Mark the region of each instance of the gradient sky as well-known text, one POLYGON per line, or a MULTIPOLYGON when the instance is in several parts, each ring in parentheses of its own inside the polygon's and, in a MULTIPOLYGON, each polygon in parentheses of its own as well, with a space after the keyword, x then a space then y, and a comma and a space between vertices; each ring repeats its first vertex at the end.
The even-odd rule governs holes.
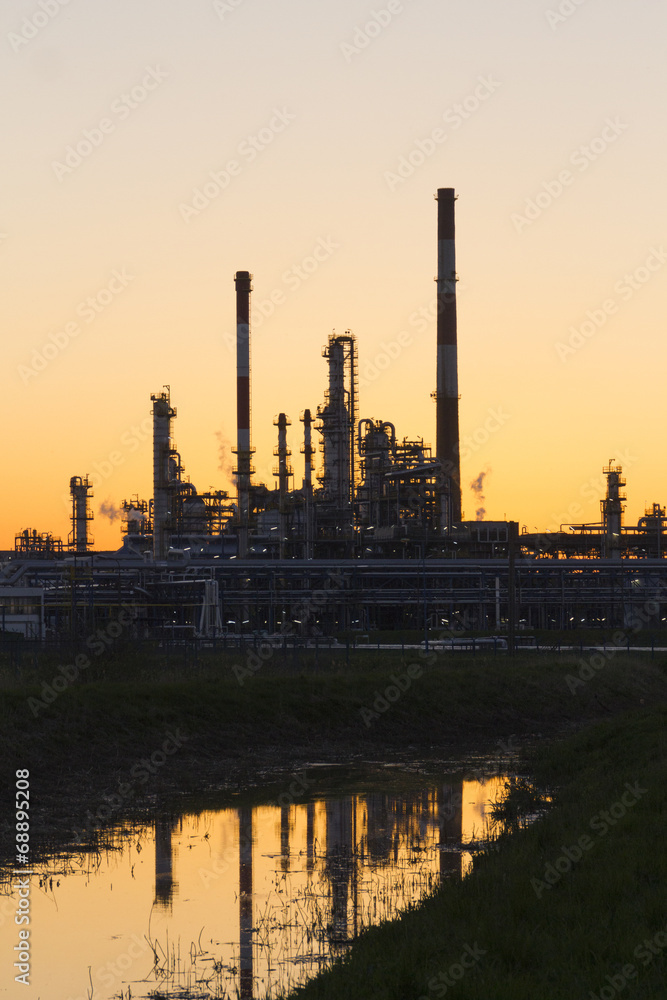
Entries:
POLYGON ((151 495, 150 395, 169 383, 178 414, 174 435, 188 475, 199 490, 229 487, 230 458, 219 447, 235 437, 234 271, 254 273, 253 430, 258 478, 273 485, 274 416, 288 413, 297 486, 302 482, 299 414, 322 403, 327 371, 321 350, 332 330, 352 329, 358 339, 361 380, 360 416, 393 421, 399 434, 435 444, 435 322, 418 316, 420 308, 435 316, 436 188, 456 187, 461 435, 479 439, 462 454, 463 508, 469 518, 478 504, 468 484, 484 470, 487 518, 514 518, 530 529, 599 518, 600 469, 613 457, 628 475, 628 521, 636 522, 647 502, 667 502, 660 413, 667 349, 662 331, 667 292, 664 108, 667 9, 653 0, 512 0, 377 0, 282 0, 141 0, 5 0, 0 11, 3 165, 0 241, 4 360, 0 373, 5 435, 0 547, 12 548, 14 533, 27 527, 68 537, 70 476, 90 474, 96 481, 93 531, 98 548, 120 545, 120 525, 96 514, 102 502, 151 495), (322 259, 312 274, 295 271, 318 245, 322 259), (503 414, 502 426, 490 435, 482 431, 492 409, 503 414), (259 308, 273 294, 281 301, 261 324, 259 308))

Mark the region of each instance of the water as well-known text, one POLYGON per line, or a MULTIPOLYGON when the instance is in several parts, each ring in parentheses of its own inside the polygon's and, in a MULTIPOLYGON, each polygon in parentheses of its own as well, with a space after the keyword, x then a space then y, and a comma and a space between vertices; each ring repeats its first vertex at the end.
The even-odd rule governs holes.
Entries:
MULTIPOLYGON (((266 1000, 306 980, 346 949, 363 928, 393 916, 435 888, 443 878, 462 877, 470 867, 474 853, 490 830, 490 805, 504 796, 504 776, 468 781, 445 776, 436 780, 403 773, 396 789, 372 775, 358 774, 351 791, 315 795, 323 780, 319 771, 310 769, 285 782, 285 790, 267 804, 184 811, 161 817, 146 827, 120 824, 111 831, 108 848, 97 854, 62 855, 35 869, 31 881, 31 935, 32 961, 30 990, 15 982, 0 988, 0 996, 72 1000, 109 1000, 113 998, 248 998, 266 1000)), ((10 955, 18 939, 13 900, 3 899, 0 933, 2 955, 10 955)))

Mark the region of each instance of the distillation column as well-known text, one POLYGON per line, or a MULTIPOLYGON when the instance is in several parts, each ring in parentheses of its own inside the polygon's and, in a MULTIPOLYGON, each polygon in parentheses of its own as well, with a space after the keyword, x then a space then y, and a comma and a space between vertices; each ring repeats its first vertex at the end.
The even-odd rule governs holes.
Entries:
POLYGON ((93 515, 90 511, 88 502, 91 495, 92 486, 87 477, 72 477, 70 481, 70 490, 72 502, 72 513, 71 517, 72 529, 69 538, 69 547, 76 552, 86 553, 92 544, 93 540, 88 531, 88 523, 93 520, 93 515))
POLYGON ((286 552, 285 545, 287 540, 288 520, 288 502, 289 480, 293 473, 292 468, 289 463, 291 452, 287 445, 287 428, 291 423, 289 419, 285 413, 280 413, 274 423, 278 428, 278 446, 273 453, 278 455, 279 462, 277 470, 273 472, 278 475, 279 493, 280 532, 279 551, 280 558, 284 558, 286 552))
POLYGON ((611 459, 608 466, 602 470, 607 479, 607 494, 605 499, 601 501, 601 507, 604 537, 604 557, 612 559, 620 559, 622 546, 622 523, 624 508, 623 501, 627 500, 620 491, 627 483, 622 477, 622 467, 612 465, 611 459))
POLYGON ((301 450, 304 456, 304 470, 303 489, 305 500, 305 556, 307 560, 313 557, 313 540, 314 536, 313 523, 313 496, 312 475, 314 464, 313 458, 314 450, 312 443, 312 417, 310 409, 305 409, 302 419, 304 426, 304 443, 301 450))
POLYGON ((278 446, 274 453, 276 454, 279 460, 277 474, 281 503, 286 499, 289 488, 289 478, 294 472, 289 464, 290 450, 287 445, 287 427, 291 425, 291 422, 285 413, 280 413, 274 422, 274 426, 278 426, 278 446))
POLYGON ((155 561, 162 561, 166 559, 169 539, 171 515, 170 490, 170 462, 173 452, 171 436, 171 421, 176 415, 176 410, 170 406, 170 386, 165 386, 165 392, 151 395, 153 422, 153 556, 155 561))
POLYGON ((442 520, 442 527, 461 521, 461 497, 459 443, 459 406, 457 356, 457 329, 455 243, 455 191, 451 188, 438 189, 436 197, 438 202, 438 265, 437 286, 437 370, 436 407, 436 457, 440 461, 445 478, 443 488, 446 505, 442 520))
POLYGON ((329 380, 325 406, 317 408, 323 442, 323 473, 321 479, 326 500, 333 503, 342 514, 348 509, 354 494, 356 408, 357 378, 356 341, 349 332, 342 336, 332 335, 323 353, 328 361, 329 380))

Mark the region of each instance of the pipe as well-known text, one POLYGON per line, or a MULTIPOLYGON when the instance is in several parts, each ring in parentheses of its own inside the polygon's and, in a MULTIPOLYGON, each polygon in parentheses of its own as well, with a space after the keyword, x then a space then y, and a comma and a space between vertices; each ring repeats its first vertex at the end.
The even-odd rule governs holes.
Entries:
POLYGON ((436 197, 438 204, 438 266, 437 287, 437 376, 436 399, 436 455, 444 472, 442 526, 448 526, 461 521, 461 478, 460 474, 457 351, 456 271, 455 262, 455 190, 451 188, 438 189, 436 197))

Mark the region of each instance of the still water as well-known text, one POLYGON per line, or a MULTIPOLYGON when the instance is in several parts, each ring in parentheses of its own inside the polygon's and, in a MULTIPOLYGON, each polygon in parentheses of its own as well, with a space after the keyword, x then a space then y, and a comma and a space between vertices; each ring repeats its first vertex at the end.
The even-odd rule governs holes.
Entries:
MULTIPOLYGON (((48 1000, 99 1000, 152 998, 266 1000, 307 980, 348 947, 363 928, 392 917, 436 887, 443 878, 464 876, 484 838, 497 831, 490 817, 491 805, 502 800, 506 778, 497 775, 483 780, 404 778, 399 790, 359 778, 354 790, 316 795, 320 780, 315 769, 286 780, 284 791, 265 804, 186 811, 163 815, 148 826, 119 825, 113 829, 109 846, 97 854, 69 854, 35 867, 31 882, 31 981, 29 990, 4 976, 0 996, 48 1000)), ((5 963, 18 939, 17 928, 5 904, 0 921, 0 945, 5 963)))

